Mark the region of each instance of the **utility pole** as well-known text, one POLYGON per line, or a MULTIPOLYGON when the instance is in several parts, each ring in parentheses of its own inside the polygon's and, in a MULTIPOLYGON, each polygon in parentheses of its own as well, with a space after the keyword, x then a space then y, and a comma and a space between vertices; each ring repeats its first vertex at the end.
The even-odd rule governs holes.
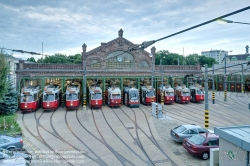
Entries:
POLYGON ((227 57, 225 53, 224 62, 225 60, 224 74, 224 101, 227 101, 227 84, 226 77, 227 79, 226 74, 226 57, 227 57))
MULTIPOLYGON (((163 84, 163 70, 162 59, 160 59, 161 71, 161 85, 162 83, 161 89, 162 87, 161 92, 161 104, 164 105, 164 97, 163 84)), ((162 107, 163 107, 163 106, 162 105, 162 107)))
POLYGON ((43 62, 43 41, 42 43, 42 64, 43 62))
POLYGON ((213 69, 212 82, 212 99, 214 105, 215 103, 215 94, 214 89, 215 91, 214 78, 214 61, 213 63, 212 66, 213 64, 213 69))
POLYGON ((151 48, 152 62, 152 72, 151 85, 153 89, 154 87, 154 74, 155 60, 155 53, 156 49, 154 46, 151 48))
POLYGON ((183 66, 184 64, 184 47, 183 49, 183 66))
POLYGON ((207 64, 205 64, 205 128, 208 128, 209 126, 209 111, 208 108, 209 110, 208 106, 209 108, 208 103, 208 85, 207 70, 207 64))
POLYGON ((241 80, 241 89, 242 93, 244 93, 244 89, 243 78, 244 77, 243 72, 243 64, 241 64, 242 69, 241 80))
POLYGON ((82 46, 82 50, 83 50, 82 54, 83 66, 83 87, 82 85, 83 89, 83 110, 86 110, 86 49, 87 45, 84 43, 82 46))

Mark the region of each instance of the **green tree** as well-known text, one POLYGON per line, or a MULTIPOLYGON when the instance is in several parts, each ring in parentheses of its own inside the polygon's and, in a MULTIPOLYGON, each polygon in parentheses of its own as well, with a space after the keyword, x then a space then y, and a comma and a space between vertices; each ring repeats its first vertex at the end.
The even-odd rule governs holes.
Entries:
POLYGON ((189 54, 189 55, 185 57, 185 64, 188 65, 195 65, 199 63, 199 55, 197 54, 189 54))
POLYGON ((13 114, 17 111, 18 107, 18 92, 14 90, 13 83, 12 81, 8 81, 11 83, 8 85, 7 92, 3 98, 3 99, 0 103, 0 115, 11 115, 13 114))
POLYGON ((28 58, 27 61, 34 62, 36 63, 36 59, 35 61, 34 57, 30 57, 32 58, 28 58))
POLYGON ((37 63, 82 63, 82 56, 80 54, 70 55, 69 56, 57 53, 57 54, 52 55, 48 56, 44 56, 46 57, 43 59, 42 58, 37 60, 37 63))
POLYGON ((7 78, 9 70, 9 66, 7 62, 6 61, 5 54, 3 50, 0 50, 0 101, 2 101, 2 100, 5 95, 7 91, 8 83, 7 78))
POLYGON ((161 50, 157 52, 156 55, 155 64, 158 65, 160 64, 160 60, 162 60, 162 65, 178 65, 178 60, 179 58, 179 63, 180 65, 183 64, 183 60, 185 63, 185 58, 183 58, 183 56, 176 53, 169 53, 169 51, 167 50, 161 50))

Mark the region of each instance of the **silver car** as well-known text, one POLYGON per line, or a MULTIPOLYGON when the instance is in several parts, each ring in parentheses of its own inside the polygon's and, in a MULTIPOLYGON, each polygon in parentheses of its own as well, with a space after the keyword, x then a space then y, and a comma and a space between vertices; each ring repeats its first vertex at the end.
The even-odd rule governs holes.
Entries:
POLYGON ((194 135, 208 132, 212 132, 212 131, 205 129, 197 125, 193 124, 185 124, 187 125, 183 125, 176 127, 175 128, 170 130, 170 134, 173 139, 177 142, 184 142, 182 141, 186 138, 188 138, 194 135))

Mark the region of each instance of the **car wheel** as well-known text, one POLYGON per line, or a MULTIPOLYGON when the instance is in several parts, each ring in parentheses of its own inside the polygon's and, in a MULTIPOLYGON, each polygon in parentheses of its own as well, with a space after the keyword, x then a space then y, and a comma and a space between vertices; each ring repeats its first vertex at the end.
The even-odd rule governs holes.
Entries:
POLYGON ((208 152, 204 152, 202 155, 202 159, 205 160, 207 160, 209 157, 209 153, 208 152))
POLYGON ((13 147, 6 149, 10 151, 14 151, 17 150, 13 147))

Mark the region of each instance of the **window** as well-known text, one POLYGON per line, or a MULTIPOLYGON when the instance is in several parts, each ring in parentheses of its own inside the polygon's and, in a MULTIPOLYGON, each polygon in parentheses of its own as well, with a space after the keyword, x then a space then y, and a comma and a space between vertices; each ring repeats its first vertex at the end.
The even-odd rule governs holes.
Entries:
POLYGON ((34 100, 36 101, 38 98, 37 92, 35 95, 34 93, 34 100))
POLYGON ((174 96, 174 93, 172 92, 166 92, 166 96, 174 96))
POLYGON ((198 134, 197 129, 190 129, 189 132, 189 134, 198 134))
POLYGON ((198 129, 199 134, 204 133, 206 133, 208 131, 202 128, 198 128, 197 131, 198 129))
POLYGON ((30 102, 34 101, 33 98, 33 96, 31 95, 25 95, 21 97, 21 101, 24 102, 30 102))
POLYGON ((137 100, 138 98, 138 92, 137 91, 133 91, 131 92, 130 93, 130 100, 137 100))
POLYGON ((183 126, 179 126, 175 128, 174 127, 174 131, 177 133, 181 133, 187 129, 183 126))
POLYGON ((121 95, 119 94, 112 94, 111 99, 120 99, 121 97, 121 95))
POLYGON ((217 139, 212 139, 208 141, 208 146, 218 146, 218 142, 217 139))
POLYGON ((131 53, 126 53, 123 51, 116 51, 111 53, 105 58, 107 59, 106 62, 106 68, 115 68, 113 69, 122 68, 133 68, 131 69, 135 68, 135 63, 133 55, 129 54, 131 53), (119 62, 117 59, 117 58, 118 54, 120 58, 121 57, 122 60, 119 62))
POLYGON ((203 136, 198 134, 196 135, 195 135, 189 138, 189 141, 197 145, 203 144, 203 142, 207 139, 203 136))
POLYGON ((149 65, 147 61, 141 61, 139 64, 139 68, 149 68, 149 65))
POLYGON ((78 98, 77 94, 67 94, 66 100, 78 100, 78 98))
POLYGON ((190 96, 189 92, 183 92, 182 95, 185 96, 190 96))
POLYGON ((189 130, 185 130, 187 131, 182 132, 182 134, 189 134, 189 130))
POLYGON ((154 95, 154 91, 148 91, 146 96, 149 97, 153 97, 154 95))
POLYGON ((91 99, 102 99, 102 97, 101 93, 95 93, 91 95, 91 99))
POLYGON ((54 94, 47 94, 43 96, 43 101, 54 101, 55 99, 55 98, 54 94))
POLYGON ((196 94, 203 94, 203 92, 202 91, 198 89, 196 94))
POLYGON ((92 60, 90 63, 90 68, 101 68, 101 62, 97 60, 92 60))
POLYGON ((58 100, 59 98, 59 94, 57 93, 55 93, 55 100, 58 100))

